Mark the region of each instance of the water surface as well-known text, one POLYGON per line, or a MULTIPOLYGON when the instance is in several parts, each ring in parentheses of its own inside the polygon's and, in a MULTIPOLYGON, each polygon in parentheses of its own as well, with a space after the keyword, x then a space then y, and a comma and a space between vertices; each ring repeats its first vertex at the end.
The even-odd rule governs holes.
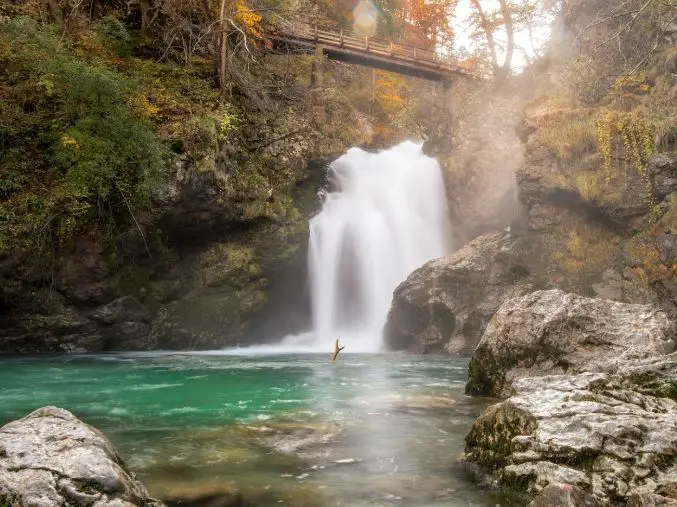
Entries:
POLYGON ((467 376, 466 361, 393 355, 341 355, 337 363, 329 363, 326 355, 235 356, 220 354, 142 354, 0 359, 0 424, 23 416, 35 408, 50 404, 64 407, 105 432, 153 494, 164 497, 233 486, 255 506, 375 506, 440 507, 509 505, 506 501, 473 485, 460 463, 465 433, 487 403, 463 396, 463 386, 467 376))

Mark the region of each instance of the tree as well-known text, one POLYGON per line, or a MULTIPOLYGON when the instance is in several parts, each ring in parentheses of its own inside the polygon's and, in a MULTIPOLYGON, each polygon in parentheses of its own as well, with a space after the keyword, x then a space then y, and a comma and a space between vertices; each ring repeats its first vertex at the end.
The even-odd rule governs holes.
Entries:
POLYGON ((409 41, 433 49, 443 45, 450 45, 453 39, 453 32, 449 23, 450 18, 457 4, 457 0, 404 0, 402 7, 402 19, 409 41))
POLYGON ((512 7, 508 4, 506 0, 499 0, 500 7, 500 11, 490 13, 485 11, 479 0, 470 0, 476 14, 474 21, 475 25, 482 31, 485 37, 489 52, 494 75, 501 78, 506 78, 510 73, 515 46, 514 45, 514 27, 512 13, 512 7), (494 36, 497 28, 503 26, 505 30, 507 37, 507 45, 505 49, 505 57, 503 63, 499 65, 496 40, 494 36))

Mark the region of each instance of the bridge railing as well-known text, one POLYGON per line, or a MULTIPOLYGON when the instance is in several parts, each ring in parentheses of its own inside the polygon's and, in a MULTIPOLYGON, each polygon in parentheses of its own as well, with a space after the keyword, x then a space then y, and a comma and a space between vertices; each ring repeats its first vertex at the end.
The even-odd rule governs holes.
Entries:
POLYGON ((441 54, 436 51, 378 37, 363 36, 351 31, 335 27, 317 24, 312 24, 301 21, 291 20, 277 16, 275 28, 279 35, 293 38, 361 52, 372 53, 379 56, 389 58, 440 70, 472 74, 472 69, 462 65, 455 59, 441 54))

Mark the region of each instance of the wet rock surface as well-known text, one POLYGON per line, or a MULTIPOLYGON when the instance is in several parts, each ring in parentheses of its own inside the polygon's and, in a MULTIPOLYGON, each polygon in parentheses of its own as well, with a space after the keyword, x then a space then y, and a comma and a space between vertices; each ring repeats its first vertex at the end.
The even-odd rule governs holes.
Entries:
POLYGON ((479 341, 489 320, 505 299, 524 294, 531 289, 528 266, 522 262, 516 250, 516 242, 510 233, 489 233, 474 240, 455 253, 430 262, 410 275, 395 291, 392 305, 385 328, 386 346, 392 350, 404 350, 415 353, 431 353, 469 356, 479 341))
POLYGON ((560 505, 672 505, 677 498, 675 486, 677 479, 677 403, 669 398, 661 398, 639 392, 634 384, 623 377, 604 373, 585 373, 577 375, 559 375, 527 378, 514 381, 513 394, 508 400, 491 407, 476 421, 466 439, 466 458, 488 472, 501 487, 535 499, 531 506, 560 505))
POLYGON ((626 368, 634 361, 661 356, 675 351, 673 328, 665 313, 649 305, 631 305, 607 300, 587 298, 557 290, 536 292, 506 301, 495 314, 473 355, 466 391, 470 394, 506 397, 516 379, 530 376, 591 371, 617 372, 626 368))
POLYGON ((54 407, 44 407, 17 421, 11 422, 0 429, 0 504, 12 504, 46 507, 69 505, 80 505, 121 507, 128 506, 163 507, 162 503, 150 497, 146 489, 127 468, 117 451, 103 434, 82 422, 66 410, 54 407))

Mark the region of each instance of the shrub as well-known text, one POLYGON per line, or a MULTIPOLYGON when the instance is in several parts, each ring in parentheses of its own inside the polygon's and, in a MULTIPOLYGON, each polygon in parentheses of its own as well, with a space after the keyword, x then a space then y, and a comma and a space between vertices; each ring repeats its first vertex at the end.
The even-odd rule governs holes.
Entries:
POLYGON ((0 116, 4 119, 0 126, 0 252, 22 248, 65 244, 76 232, 94 231, 103 237, 110 237, 119 225, 130 220, 129 214, 137 209, 149 206, 161 182, 166 149, 156 135, 153 126, 130 102, 135 92, 136 83, 98 61, 80 58, 53 26, 41 26, 29 18, 18 18, 0 25, 0 94, 8 98, 0 103, 0 116))

